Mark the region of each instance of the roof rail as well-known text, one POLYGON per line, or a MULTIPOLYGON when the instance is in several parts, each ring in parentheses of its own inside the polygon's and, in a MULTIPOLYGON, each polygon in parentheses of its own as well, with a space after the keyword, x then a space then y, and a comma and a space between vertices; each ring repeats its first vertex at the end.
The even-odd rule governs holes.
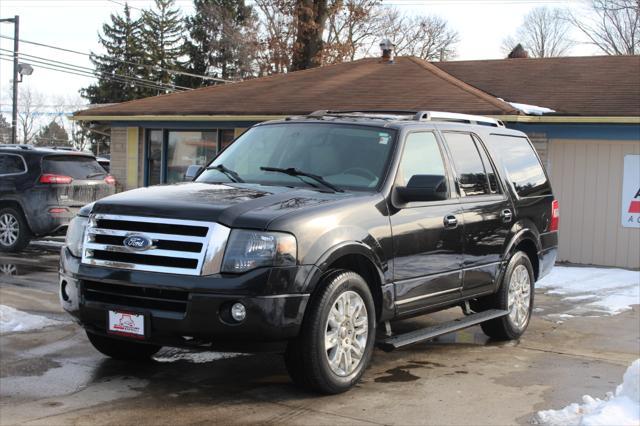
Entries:
POLYGON ((403 115, 408 116, 412 116, 417 112, 414 110, 317 110, 307 115, 307 117, 341 116, 361 116, 365 115, 388 116, 396 116, 403 115))
POLYGON ((414 116, 414 120, 419 121, 445 121, 467 123, 471 124, 486 125, 497 127, 505 127, 504 123, 500 120, 484 116, 454 113, 434 111, 417 111, 414 116))
POLYGON ((0 147, 3 148, 17 148, 25 150, 29 150, 34 149, 34 146, 29 144, 0 144, 0 147))

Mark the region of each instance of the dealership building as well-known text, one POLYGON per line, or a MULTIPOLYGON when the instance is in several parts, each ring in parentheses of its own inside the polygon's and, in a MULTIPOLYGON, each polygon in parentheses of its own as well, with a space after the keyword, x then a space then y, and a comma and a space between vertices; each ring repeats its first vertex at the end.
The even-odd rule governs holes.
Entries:
POLYGON ((187 167, 193 164, 205 164, 250 126, 262 121, 309 113, 316 110, 429 110, 484 115, 500 118, 508 127, 524 131, 533 142, 550 175, 561 213, 559 261, 640 269, 640 56, 601 56, 533 59, 516 59, 430 63, 413 57, 397 57, 392 63, 373 58, 148 98, 84 110, 72 117, 95 131, 111 135, 111 170, 122 189, 182 181, 187 167))

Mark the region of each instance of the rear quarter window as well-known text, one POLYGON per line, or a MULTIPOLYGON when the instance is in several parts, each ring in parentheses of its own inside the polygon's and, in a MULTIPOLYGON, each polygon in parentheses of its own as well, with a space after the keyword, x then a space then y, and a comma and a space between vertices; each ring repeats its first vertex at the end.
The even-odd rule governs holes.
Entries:
POLYGON ((87 156, 71 155, 57 155, 44 157, 42 165, 43 173, 67 176, 80 180, 103 180, 107 173, 99 164, 95 158, 87 156))
POLYGON ((0 175, 5 175, 20 174, 26 172, 26 168, 25 163, 22 157, 18 155, 12 154, 0 154, 0 175))
POLYGON ((547 195, 552 194, 550 185, 543 168, 530 142, 524 137, 497 135, 493 134, 489 139, 487 145, 492 154, 500 159, 507 174, 507 178, 514 188, 519 197, 527 197, 547 195))

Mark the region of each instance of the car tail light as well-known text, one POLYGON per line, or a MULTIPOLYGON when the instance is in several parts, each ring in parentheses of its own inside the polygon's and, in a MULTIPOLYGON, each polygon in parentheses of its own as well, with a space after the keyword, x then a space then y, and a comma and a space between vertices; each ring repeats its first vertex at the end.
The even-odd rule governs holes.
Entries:
POLYGON ((104 178, 104 182, 109 185, 114 185, 116 184, 116 180, 113 176, 109 175, 108 175, 104 178))
POLYGON ((42 174, 40 177, 39 182, 45 184, 70 184, 73 180, 73 178, 69 176, 52 174, 42 174))
POLYGON ((59 214, 68 212, 68 209, 66 208, 56 207, 58 208, 50 208, 49 211, 50 214, 59 214))
POLYGON ((558 200, 553 200, 551 210, 551 219, 549 231, 558 231, 559 227, 559 204, 558 200))

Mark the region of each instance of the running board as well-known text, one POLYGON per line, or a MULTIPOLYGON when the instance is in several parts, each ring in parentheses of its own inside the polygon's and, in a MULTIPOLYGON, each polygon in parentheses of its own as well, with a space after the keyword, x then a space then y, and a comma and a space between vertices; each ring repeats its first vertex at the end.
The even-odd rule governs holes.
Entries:
POLYGON ((508 315, 510 311, 493 309, 466 316, 458 319, 433 326, 389 337, 378 341, 377 346, 383 350, 388 352, 414 344, 430 340, 436 337, 470 327, 481 323, 490 320, 508 315))

